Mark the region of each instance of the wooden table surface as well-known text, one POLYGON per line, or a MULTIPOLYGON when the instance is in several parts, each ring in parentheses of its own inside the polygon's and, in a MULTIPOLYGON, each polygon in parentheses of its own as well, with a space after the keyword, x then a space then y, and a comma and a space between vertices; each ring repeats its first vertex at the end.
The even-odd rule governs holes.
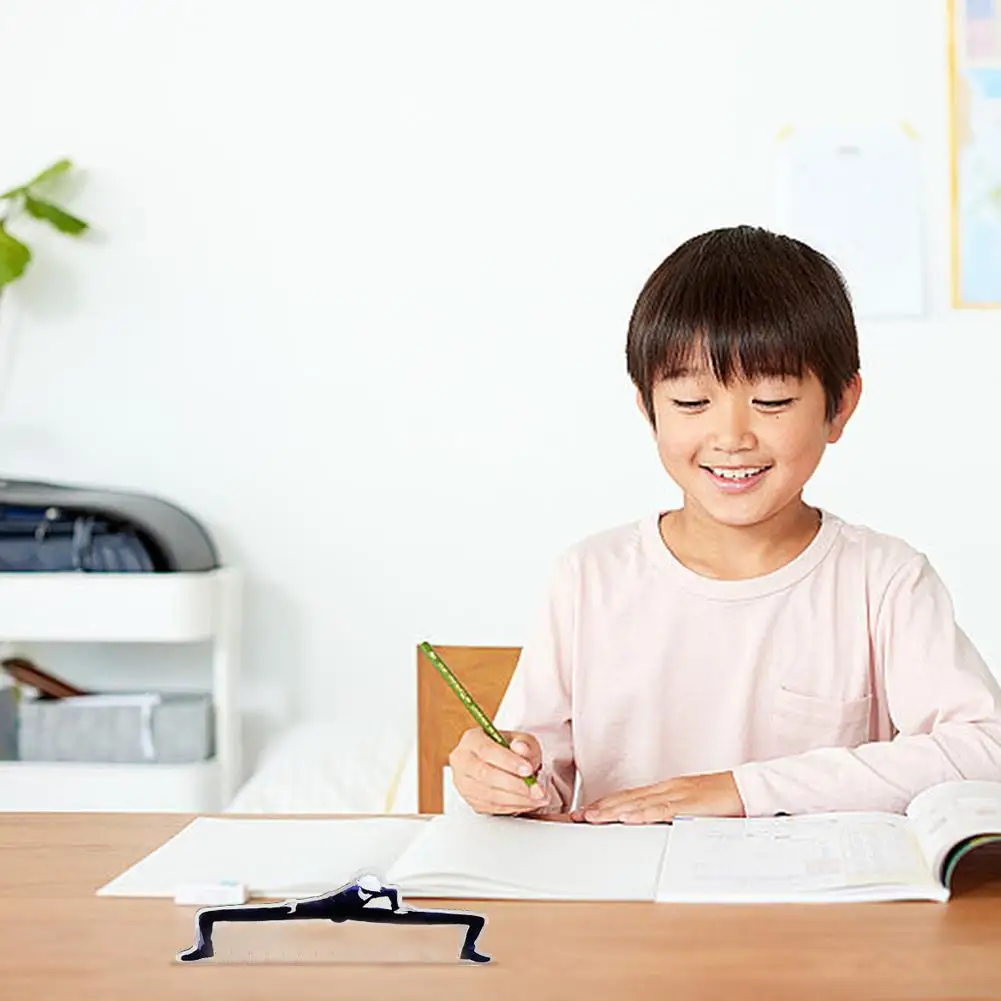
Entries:
POLYGON ((972 862, 961 872, 957 895, 949 904, 917 903, 739 906, 622 903, 444 902, 488 916, 478 947, 493 957, 491 964, 476 966, 457 962, 176 963, 176 953, 193 942, 193 910, 164 899, 97 898, 94 891, 182 828, 192 817, 174 814, 0 814, 0 999, 112 1001, 302 999, 478 999, 621 998, 626 999, 711 997, 779 999, 1001 997, 1001 860, 972 862))

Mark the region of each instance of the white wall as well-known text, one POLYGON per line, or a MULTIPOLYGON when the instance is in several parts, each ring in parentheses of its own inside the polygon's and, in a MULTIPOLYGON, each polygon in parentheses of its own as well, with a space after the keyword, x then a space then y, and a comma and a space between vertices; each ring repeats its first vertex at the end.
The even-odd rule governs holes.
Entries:
MULTIPOLYGON (((1 188, 66 153, 87 170, 73 206, 97 227, 88 246, 39 237, 37 266, 5 309, 3 339, 15 347, 0 418, 0 466, 6 474, 150 490, 190 508, 216 533, 226 559, 248 570, 247 705, 269 728, 302 716, 371 720, 378 705, 409 726, 416 642, 520 644, 555 554, 579 536, 677 502, 634 405, 624 366, 625 325, 636 294, 652 268, 682 239, 712 226, 771 221, 770 170, 776 132, 786 124, 909 122, 923 137, 931 311, 925 321, 861 324, 866 396, 845 441, 831 450, 810 492, 813 502, 908 539, 929 553, 953 590, 961 620, 997 670, 1001 657, 994 570, 1001 555, 996 518, 1001 466, 995 374, 1001 362, 998 315, 948 311, 946 4, 932 0, 676 0, 672 2, 351 3, 144 0, 5 0, 0 6, 1 188)), ((136 669, 135 651, 104 653, 115 672, 136 669)))

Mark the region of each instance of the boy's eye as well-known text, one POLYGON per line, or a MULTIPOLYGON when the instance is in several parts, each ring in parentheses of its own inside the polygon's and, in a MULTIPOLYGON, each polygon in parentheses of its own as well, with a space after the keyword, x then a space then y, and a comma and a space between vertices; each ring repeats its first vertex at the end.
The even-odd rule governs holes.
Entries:
MULTIPOLYGON (((693 411, 708 405, 709 401, 705 399, 671 399, 672 405, 679 409, 687 411, 693 411)), ((756 399, 753 401, 755 405, 768 410, 777 410, 790 405, 795 402, 795 398, 784 398, 771 400, 756 399)))

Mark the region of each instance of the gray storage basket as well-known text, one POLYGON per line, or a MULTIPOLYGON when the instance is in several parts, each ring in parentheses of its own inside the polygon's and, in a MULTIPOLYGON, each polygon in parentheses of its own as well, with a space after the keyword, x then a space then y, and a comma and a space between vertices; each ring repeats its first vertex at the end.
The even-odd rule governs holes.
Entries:
POLYGON ((143 696, 109 696, 50 699, 22 699, 18 716, 18 751, 21 760, 131 763, 188 763, 206 760, 214 755, 214 717, 211 696, 201 693, 162 693, 143 706, 143 696))
POLYGON ((0 688, 0 760, 11 760, 16 759, 18 751, 17 742, 18 716, 18 690, 12 685, 0 688))

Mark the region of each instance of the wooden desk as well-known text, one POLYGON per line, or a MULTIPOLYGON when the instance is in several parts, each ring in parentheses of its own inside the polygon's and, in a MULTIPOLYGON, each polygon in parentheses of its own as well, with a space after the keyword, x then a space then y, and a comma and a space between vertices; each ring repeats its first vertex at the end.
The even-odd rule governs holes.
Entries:
POLYGON ((193 942, 193 910, 162 899, 97 898, 94 891, 180 829, 190 818, 182 815, 0 814, 0 999, 126 1001, 174 998, 196 1001, 370 998, 380 999, 543 999, 728 997, 782 999, 862 998, 1001 997, 1001 864, 980 872, 966 870, 962 895, 946 905, 927 903, 730 907, 710 905, 448 902, 488 915, 479 946, 495 960, 484 967, 464 964, 182 965, 174 962, 175 953, 193 942))

